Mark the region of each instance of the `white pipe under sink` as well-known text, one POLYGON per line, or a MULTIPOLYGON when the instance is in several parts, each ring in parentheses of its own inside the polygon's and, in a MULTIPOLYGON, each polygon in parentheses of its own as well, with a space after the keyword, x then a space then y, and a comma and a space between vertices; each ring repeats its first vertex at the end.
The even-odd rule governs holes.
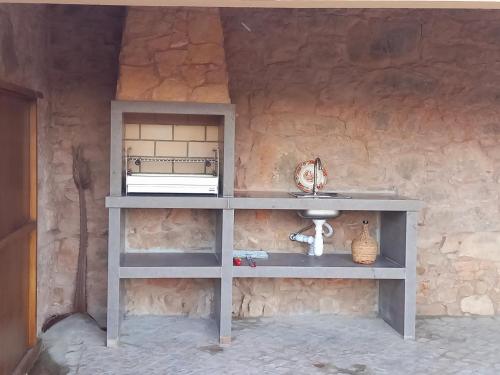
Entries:
POLYGON ((289 236, 292 241, 294 241, 306 243, 309 245, 308 251, 308 255, 312 256, 316 255, 314 253, 314 247, 315 237, 296 233, 293 234, 289 236))
POLYGON ((314 255, 317 256, 321 256, 323 253, 324 242, 323 239, 323 225, 325 224, 326 220, 322 219, 314 219, 313 222, 315 225, 315 229, 314 250, 314 255))
POLYGON ((289 238, 293 241, 301 242, 309 244, 308 253, 309 256, 321 256, 323 253, 324 245, 323 234, 327 237, 331 237, 333 234, 333 229, 331 225, 327 223, 325 219, 313 219, 315 230, 315 236, 310 236, 301 234, 301 232, 310 228, 310 226, 296 233, 292 233, 289 238), (327 228, 327 232, 323 233, 323 226, 327 228))

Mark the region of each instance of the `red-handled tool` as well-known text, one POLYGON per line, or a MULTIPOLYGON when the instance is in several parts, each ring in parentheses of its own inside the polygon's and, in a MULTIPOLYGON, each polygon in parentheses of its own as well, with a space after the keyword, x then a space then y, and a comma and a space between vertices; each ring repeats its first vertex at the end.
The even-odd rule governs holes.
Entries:
POLYGON ((247 256, 246 258, 247 262, 250 267, 254 268, 256 267, 256 263, 254 259, 251 257, 247 256))

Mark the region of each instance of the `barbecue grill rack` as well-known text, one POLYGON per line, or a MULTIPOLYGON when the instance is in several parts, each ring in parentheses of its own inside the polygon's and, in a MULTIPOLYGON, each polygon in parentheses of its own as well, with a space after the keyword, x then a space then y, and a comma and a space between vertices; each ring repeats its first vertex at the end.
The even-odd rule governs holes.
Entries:
POLYGON ((126 176, 126 194, 133 193, 163 193, 186 194, 218 194, 219 176, 219 149, 215 148, 213 157, 175 157, 149 156, 129 155, 130 149, 127 149, 125 154, 126 176), (159 162, 172 163, 172 169, 172 173, 166 172, 159 173, 157 172, 142 172, 142 165, 149 162, 159 162), (175 169, 173 163, 193 163, 204 164, 204 173, 175 173, 175 169), (131 163, 139 168, 139 172, 133 172, 131 163))

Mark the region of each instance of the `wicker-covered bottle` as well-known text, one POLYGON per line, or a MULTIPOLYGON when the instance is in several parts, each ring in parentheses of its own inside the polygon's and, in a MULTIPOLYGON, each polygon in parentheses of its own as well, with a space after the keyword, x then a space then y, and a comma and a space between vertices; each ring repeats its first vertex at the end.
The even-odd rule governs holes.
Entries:
POLYGON ((377 256, 378 250, 378 244, 376 240, 369 234, 368 225, 368 221, 364 219, 363 224, 363 228, 361 234, 358 238, 353 240, 351 246, 353 261, 357 263, 364 264, 371 264, 375 262, 377 256))

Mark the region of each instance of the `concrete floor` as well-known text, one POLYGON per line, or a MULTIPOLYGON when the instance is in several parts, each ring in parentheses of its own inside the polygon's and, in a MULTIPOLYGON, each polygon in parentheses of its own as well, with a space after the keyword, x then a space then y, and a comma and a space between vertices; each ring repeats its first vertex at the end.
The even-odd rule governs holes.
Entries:
POLYGON ((46 349, 31 374, 90 374, 135 374, 329 374, 426 374, 500 374, 500 318, 438 318, 417 320, 417 341, 404 341, 387 325, 379 319, 332 316, 307 316, 235 321, 232 346, 222 348, 217 344, 215 323, 210 320, 175 317, 130 317, 123 321, 121 346, 114 349, 104 347, 105 334, 87 317, 72 316, 57 324, 44 334, 43 341, 46 349))

